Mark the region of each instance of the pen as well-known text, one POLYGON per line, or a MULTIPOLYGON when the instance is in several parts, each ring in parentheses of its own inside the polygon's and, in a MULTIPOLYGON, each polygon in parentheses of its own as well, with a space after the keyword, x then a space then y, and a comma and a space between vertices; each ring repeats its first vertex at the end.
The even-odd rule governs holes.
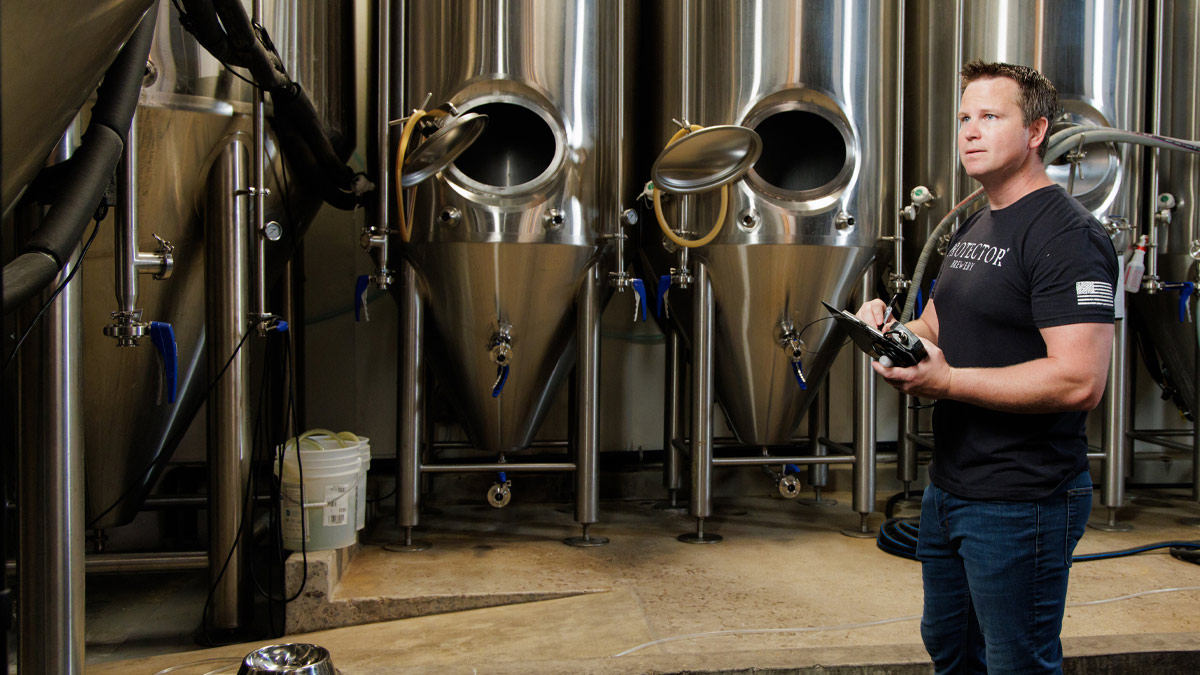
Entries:
POLYGON ((893 312, 893 308, 891 304, 889 304, 886 309, 884 317, 882 323, 880 327, 886 326, 893 312))

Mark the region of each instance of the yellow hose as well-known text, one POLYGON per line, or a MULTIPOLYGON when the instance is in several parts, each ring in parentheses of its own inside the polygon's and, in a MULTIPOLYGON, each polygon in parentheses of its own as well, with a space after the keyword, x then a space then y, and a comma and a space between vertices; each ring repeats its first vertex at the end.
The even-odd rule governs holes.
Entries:
POLYGON ((405 217, 404 190, 402 183, 402 170, 408 145, 419 121, 426 116, 425 110, 415 110, 406 123, 403 130, 397 151, 395 169, 395 190, 397 201, 398 230, 403 242, 409 243, 411 235, 411 221, 405 217))
MULTIPOLYGON (((655 214, 659 225, 665 236, 676 245, 687 248, 698 248, 711 242, 720 232, 727 214, 729 193, 729 185, 724 185, 721 189, 721 202, 716 222, 708 234, 698 240, 687 240, 675 234, 667 223, 661 207, 661 191, 656 185, 653 191, 653 199, 655 214)), ((668 142, 668 146, 687 133, 703 129, 701 125, 691 125, 689 129, 681 129, 674 134, 668 142)))

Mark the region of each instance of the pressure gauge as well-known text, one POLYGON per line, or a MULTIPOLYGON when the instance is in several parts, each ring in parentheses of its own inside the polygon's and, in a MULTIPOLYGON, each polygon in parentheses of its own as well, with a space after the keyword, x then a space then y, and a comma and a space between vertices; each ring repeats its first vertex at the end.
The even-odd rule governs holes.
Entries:
POLYGON ((268 240, 273 242, 280 240, 283 234, 282 226, 276 221, 267 221, 263 228, 263 236, 268 240))

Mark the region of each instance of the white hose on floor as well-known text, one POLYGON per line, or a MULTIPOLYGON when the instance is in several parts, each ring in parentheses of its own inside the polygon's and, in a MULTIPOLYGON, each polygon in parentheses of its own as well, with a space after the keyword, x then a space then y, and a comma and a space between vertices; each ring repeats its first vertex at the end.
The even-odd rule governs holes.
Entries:
MULTIPOLYGON (((649 647, 671 642, 718 636, 762 634, 818 632, 857 629, 893 623, 916 620, 920 619, 921 615, 914 615, 861 623, 826 626, 791 628, 746 629, 734 629, 691 634, 663 638, 642 644, 614 655, 614 658, 625 656, 649 647)), ((1066 607, 1075 607, 1104 604, 1148 595, 1171 592, 1200 591, 1200 586, 1188 586, 1186 587, 1161 588, 1105 599, 1067 604, 1066 607)))
POLYGON ((230 657, 217 657, 213 658, 208 658, 172 666, 156 671, 155 675, 166 675, 180 670, 196 668, 197 666, 217 664, 223 664, 216 669, 208 671, 203 675, 216 675, 220 673, 235 672, 240 666, 242 662, 242 658, 230 657))

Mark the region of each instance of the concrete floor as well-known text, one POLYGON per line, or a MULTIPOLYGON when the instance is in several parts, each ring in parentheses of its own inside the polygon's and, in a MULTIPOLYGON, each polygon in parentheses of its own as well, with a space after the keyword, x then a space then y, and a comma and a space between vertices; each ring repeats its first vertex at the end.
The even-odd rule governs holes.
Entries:
MULTIPOLYGON (((430 551, 392 554, 377 544, 397 537, 385 527, 376 528, 339 575, 335 556, 312 556, 310 572, 328 575, 327 586, 312 578, 288 625, 306 629, 332 621, 365 625, 290 635, 283 641, 314 642, 329 648, 344 675, 395 673, 556 672, 566 673, 715 672, 929 672, 918 630, 921 596, 919 563, 882 553, 873 540, 845 537, 839 530, 859 524, 846 494, 834 494, 840 505, 821 508, 768 497, 719 500, 706 530, 724 535, 722 543, 698 546, 679 543, 674 535, 695 529, 688 516, 654 509, 653 502, 605 502, 593 535, 610 537, 608 546, 580 549, 562 545, 561 538, 578 534, 569 505, 514 503, 502 511, 483 505, 454 506, 424 517, 418 537, 433 543, 430 551)), ((1160 552, 1078 564, 1073 569, 1063 632, 1069 672, 1188 672, 1200 653, 1200 568, 1160 552), (1162 592, 1099 604, 1086 603, 1181 586, 1192 590, 1162 592)), ((1200 504, 1167 494, 1156 500, 1137 500, 1118 515, 1136 528, 1125 534, 1088 529, 1077 554, 1122 549, 1164 540, 1200 538, 1200 530, 1179 524, 1179 518, 1200 516, 1200 504)), ((166 667, 221 657, 173 673, 207 673, 267 642, 261 642, 119 662, 91 664, 88 673, 156 673, 166 667)), ((883 516, 875 513, 868 524, 877 528, 883 516)))

